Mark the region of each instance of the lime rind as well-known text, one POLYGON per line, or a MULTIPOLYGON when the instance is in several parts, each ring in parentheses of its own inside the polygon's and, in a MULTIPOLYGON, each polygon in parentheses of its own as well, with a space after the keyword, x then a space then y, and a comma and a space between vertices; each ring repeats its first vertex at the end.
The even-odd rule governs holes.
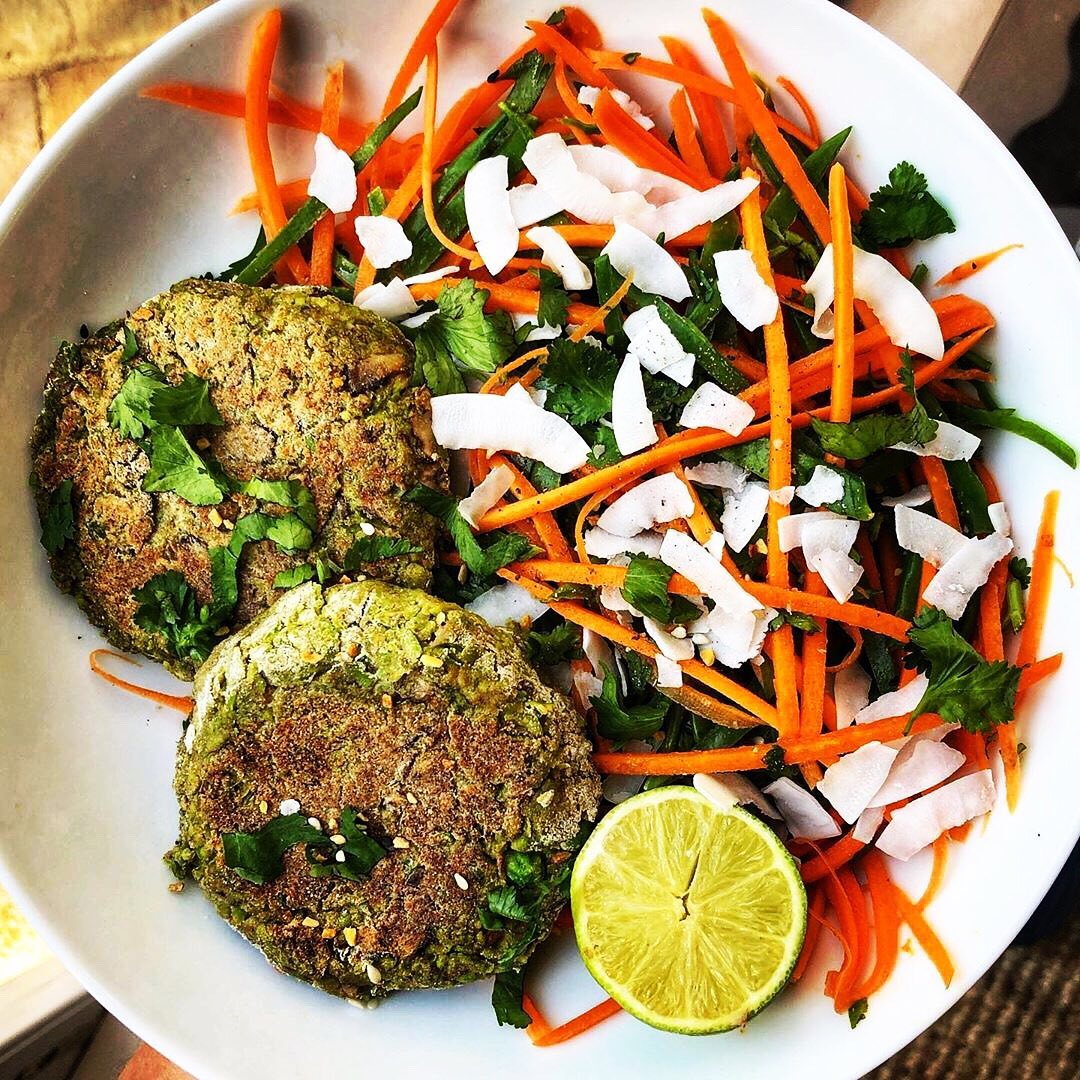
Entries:
POLYGON ((579 948, 587 968, 602 988, 630 1014, 655 1028, 685 1034, 711 1034, 739 1027, 766 1006, 786 984, 798 958, 806 930, 807 895, 794 860, 770 827, 740 808, 720 808, 691 787, 669 786, 626 799, 603 818, 577 857, 571 883, 571 902, 579 948))

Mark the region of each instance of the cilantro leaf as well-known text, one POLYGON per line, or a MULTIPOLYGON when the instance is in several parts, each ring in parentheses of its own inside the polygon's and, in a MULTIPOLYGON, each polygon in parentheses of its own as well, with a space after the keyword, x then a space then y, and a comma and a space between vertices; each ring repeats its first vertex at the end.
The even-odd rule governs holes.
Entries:
POLYGON ((537 321, 540 326, 546 325, 560 328, 566 323, 569 298, 560 276, 550 269, 541 269, 539 273, 540 285, 537 321))
POLYGON ((1031 569, 1027 559, 1020 557, 1014 557, 1010 559, 1008 570, 1011 576, 1016 579, 1025 590, 1030 587, 1031 579, 1031 569))
POLYGON ((536 885, 543 879, 543 857, 537 853, 511 850, 507 856, 506 867, 506 873, 509 880, 518 886, 525 887, 536 885))
POLYGON ((321 831, 310 824, 301 813, 275 816, 254 833, 226 832, 221 835, 224 864, 250 883, 262 885, 275 880, 284 870, 283 855, 293 846, 326 838, 321 831))
POLYGON ((462 373, 455 364, 452 356, 436 332, 423 333, 424 327, 434 321, 434 317, 420 327, 414 342, 416 370, 417 378, 426 385, 434 396, 466 392, 466 387, 462 373))
POLYGON ((273 587, 279 589, 289 589, 316 578, 316 569, 312 565, 305 563, 292 568, 281 571, 274 577, 273 587))
POLYGON ((313 531, 295 512, 272 518, 266 532, 266 538, 273 541, 285 554, 292 554, 310 549, 314 539, 313 531))
POLYGON ((668 592, 668 586, 674 571, 660 560, 642 555, 634 555, 629 564, 621 591, 623 597, 630 605, 647 616, 664 625, 687 622, 700 616, 700 610, 685 598, 668 592))
POLYGON ((600 734, 607 738, 622 741, 651 736, 658 730, 667 714, 670 704, 668 700, 656 694, 649 702, 627 707, 620 703, 615 675, 609 669, 605 674, 601 695, 591 699, 597 715, 597 727, 600 734))
POLYGON ((209 608, 200 604, 195 592, 180 572, 172 570, 154 576, 132 594, 137 606, 134 618, 136 625, 148 632, 160 634, 176 657, 202 664, 215 645, 217 624, 209 608))
POLYGON ((256 477, 246 481, 234 484, 233 488, 236 492, 248 495, 259 500, 272 503, 295 510, 302 522, 314 530, 317 525, 317 514, 313 495, 308 488, 296 480, 267 480, 256 477))
POLYGON ((363 565, 383 559, 397 557, 420 552, 421 548, 405 538, 389 536, 372 535, 358 537, 352 544, 343 559, 343 569, 348 572, 354 572, 363 565))
POLYGON ((860 219, 858 232, 862 245, 870 251, 885 247, 903 247, 915 240, 926 240, 938 235, 955 231, 955 225, 947 210, 928 190, 926 177, 907 161, 898 163, 889 173, 889 181, 871 195, 869 206, 860 219))
POLYGON ((125 323, 123 327, 124 333, 124 344, 120 359, 120 363, 125 363, 136 355, 139 350, 139 344, 136 336, 129 326, 125 323))
POLYGON ((794 612, 784 609, 779 611, 768 626, 770 631, 774 631, 787 624, 806 633, 818 633, 821 629, 820 624, 811 616, 798 612, 794 612))
POLYGON ((527 1028, 532 1023, 532 1019, 522 1006, 524 987, 524 970, 519 968, 502 971, 496 974, 493 986, 491 1001, 499 1026, 507 1025, 517 1028, 527 1028))
POLYGON ((350 807, 344 807, 339 822, 339 834, 345 837, 345 844, 338 845, 318 829, 318 837, 308 842, 306 852, 310 876, 315 877, 333 876, 352 881, 363 881, 378 862, 385 858, 387 851, 382 844, 367 834, 366 826, 359 818, 357 811, 350 807), (339 852, 344 854, 344 860, 336 858, 339 852))
POLYGON ((73 489, 73 480, 68 478, 50 493, 46 512, 41 525, 41 544, 50 555, 56 554, 63 549, 68 540, 74 539, 74 511, 72 499, 73 489))
POLYGON ((173 492, 194 505, 218 505, 228 491, 220 479, 212 473, 206 463, 194 450, 183 432, 174 427, 155 427, 150 434, 150 468, 143 480, 142 489, 147 492, 173 492))
POLYGON ((423 485, 418 485, 405 494, 406 500, 416 503, 445 524, 462 559, 471 572, 481 578, 489 577, 503 566, 528 557, 537 550, 527 539, 518 534, 496 530, 487 534, 483 545, 458 509, 457 500, 423 485))
POLYGON ((538 385, 549 392, 545 408, 569 421, 572 425, 582 425, 596 421, 610 413, 612 405, 612 392, 619 365, 617 359, 605 350, 590 343, 558 339, 552 342, 538 385))
POLYGON ((156 386, 151 390, 148 410, 150 419, 153 423, 179 427, 195 425, 223 425, 222 417, 209 397, 209 385, 207 381, 191 373, 186 373, 179 384, 166 383, 156 386))
POLYGON ((989 662, 984 660, 968 642, 962 638, 947 615, 935 608, 929 607, 916 615, 908 635, 910 643, 907 659, 909 665, 928 674, 929 686, 912 715, 913 719, 925 712, 936 712, 946 723, 959 723, 970 732, 989 732, 994 726, 1012 722, 1021 670, 1005 661, 989 662))
POLYGON ((561 622, 548 631, 531 631, 525 641, 531 662, 536 666, 551 667, 568 660, 581 657, 581 635, 579 629, 568 622, 561 622))
POLYGON ((120 389, 108 407, 107 413, 110 424, 117 429, 124 438, 141 439, 153 422, 150 416, 150 403, 154 392, 166 384, 164 374, 152 364, 147 363, 138 366, 129 373, 120 389))
POLYGON ((898 443, 924 444, 933 440, 937 430, 937 423, 917 404, 911 411, 905 414, 868 413, 847 423, 832 422, 814 418, 812 425, 825 453, 850 459, 862 459, 898 443))
POLYGON ((494 890, 487 895, 487 908, 498 917, 519 921, 528 921, 532 914, 519 898, 516 888, 510 884, 494 890))
POLYGON ((854 1030, 862 1020, 866 1017, 868 1009, 868 1003, 867 998, 863 997, 852 1004, 848 1010, 848 1015, 850 1027, 854 1030))

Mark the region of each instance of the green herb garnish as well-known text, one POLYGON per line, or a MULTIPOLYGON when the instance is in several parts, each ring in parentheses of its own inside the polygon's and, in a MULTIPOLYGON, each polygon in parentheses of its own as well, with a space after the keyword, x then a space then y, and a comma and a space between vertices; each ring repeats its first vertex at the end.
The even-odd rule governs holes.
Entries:
POLYGON ((74 539, 73 481, 67 478, 50 493, 46 511, 41 527, 41 544, 50 555, 56 554, 63 549, 68 541, 74 539))
POLYGON ((698 618, 702 612, 684 597, 668 593, 668 586, 674 571, 660 560, 642 555, 634 555, 627 569, 625 579, 621 589, 622 596, 632 607, 661 624, 684 623, 698 618))
POLYGON ((863 214, 858 225, 858 237, 862 246, 869 250, 906 246, 915 240, 926 240, 941 234, 955 232, 955 225, 947 210, 928 190, 926 177, 910 162, 901 162, 889 172, 889 181, 871 195, 868 209, 863 214))
POLYGON ((616 678, 613 672, 606 670, 601 695, 590 700, 596 711, 597 727, 600 734, 607 738, 622 742, 649 737, 660 728, 671 704, 668 699, 655 694, 648 702, 628 706, 621 703, 616 678))
POLYGON ((217 621, 208 607, 200 604, 195 592, 181 573, 173 570, 156 575, 132 595, 138 606, 134 616, 135 624, 150 633, 160 634, 166 641, 175 656, 201 665, 216 644, 217 621))

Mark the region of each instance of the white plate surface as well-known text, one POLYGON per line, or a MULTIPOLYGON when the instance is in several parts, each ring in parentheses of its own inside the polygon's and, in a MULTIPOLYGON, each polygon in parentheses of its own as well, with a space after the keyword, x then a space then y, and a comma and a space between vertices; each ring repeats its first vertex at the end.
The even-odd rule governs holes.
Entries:
MULTIPOLYGON (((453 1076, 627 1076, 645 1064, 652 1075, 856 1077, 893 1053, 938 1017, 1002 952, 1048 887, 1080 832, 1074 770, 1080 752, 1075 661, 1030 697, 1021 732, 1028 747, 1021 807, 1011 817, 1003 807, 951 859, 947 884, 928 913, 955 957, 958 974, 947 990, 919 951, 903 954, 896 974, 854 1033, 820 993, 822 965, 741 1033, 698 1040, 661 1034, 622 1016, 562 1048, 535 1051, 520 1032, 496 1027, 484 987, 400 997, 364 1013, 273 973, 254 949, 228 930, 194 888, 173 896, 160 856, 175 837, 176 810, 170 784, 178 717, 117 693, 88 673, 86 657, 99 638, 49 582, 27 487, 27 438, 56 340, 104 322, 184 276, 222 267, 249 247, 256 225, 225 212, 248 185, 240 124, 137 99, 138 88, 169 77, 239 87, 248 37, 262 2, 222 0, 135 59, 90 100, 51 142, 0 209, 0 448, 5 526, 0 536, 0 874, 52 945, 98 998, 146 1040, 204 1080, 214 1077, 453 1076)), ((847 158, 864 187, 875 187, 900 158, 917 162, 955 214, 959 231, 925 246, 932 279, 965 257, 1020 240, 1025 246, 969 282, 969 292, 991 305, 1001 324, 992 340, 1003 400, 1067 435, 1077 435, 1080 274, 1076 258, 1037 193, 992 134, 938 81, 886 40, 822 0, 726 0, 721 9, 743 36, 752 64, 766 76, 789 74, 809 93, 827 130, 856 125, 847 158)), ((344 56, 356 113, 375 112, 428 0, 285 1, 286 33, 275 81, 316 101, 325 64, 344 56)), ((1062 488, 1060 556, 1078 571, 1077 477, 1042 451, 1012 437, 991 450, 1022 551, 1030 548, 1045 489, 1062 488)), ((521 38, 524 19, 549 14, 539 0, 467 0, 444 43, 445 95, 483 75, 521 38)), ((679 34, 712 55, 693 1, 589 0, 611 46, 659 55, 657 33, 679 34)), ((563 941, 537 984, 537 995, 553 1020, 569 1016, 602 996, 563 941)), ((1045 640, 1048 652, 1066 647, 1080 607, 1060 576, 1045 640)), ((310 136, 280 139, 280 176, 300 175, 310 154, 310 136)), ((672 90, 655 85, 641 99, 656 107, 672 90)), ((911 887, 922 885, 926 864, 909 867, 911 887)))

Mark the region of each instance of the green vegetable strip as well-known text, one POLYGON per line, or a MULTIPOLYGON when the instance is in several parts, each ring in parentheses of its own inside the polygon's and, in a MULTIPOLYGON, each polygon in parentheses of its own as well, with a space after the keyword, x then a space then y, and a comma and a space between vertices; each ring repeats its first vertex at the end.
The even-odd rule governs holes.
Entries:
MULTIPOLYGON (((826 140, 803 160, 803 167, 810 182, 816 186, 820 184, 837 158, 852 129, 848 127, 826 140)), ((784 184, 779 189, 764 213, 764 218, 783 230, 789 228, 797 216, 798 208, 788 187, 784 184)))
POLYGON ((902 563, 902 567, 898 591, 897 608, 896 613, 899 617, 909 620, 913 618, 918 604, 922 567, 922 558, 910 552, 905 552, 902 563))
MULTIPOLYGON (((281 256, 310 232, 316 223, 327 211, 326 205, 315 197, 309 197, 301 206, 278 234, 257 252, 251 260, 233 278, 237 283, 251 285, 258 284, 269 272, 281 256)), ((355 168, 358 173, 368 164, 378 149, 408 115, 417 107, 422 91, 418 89, 373 130, 366 140, 351 156, 355 168)))
POLYGON ((1070 444, 1035 422, 1017 415, 1013 409, 995 408, 980 409, 963 405, 954 405, 951 410, 958 420, 976 427, 996 429, 1019 435, 1045 448, 1072 468, 1077 468, 1077 452, 1070 444))
POLYGON ((1012 632, 1017 634, 1022 628, 1026 620, 1026 614, 1022 583, 1011 575, 1007 580, 1005 597, 1006 601, 1006 619, 1012 632))

